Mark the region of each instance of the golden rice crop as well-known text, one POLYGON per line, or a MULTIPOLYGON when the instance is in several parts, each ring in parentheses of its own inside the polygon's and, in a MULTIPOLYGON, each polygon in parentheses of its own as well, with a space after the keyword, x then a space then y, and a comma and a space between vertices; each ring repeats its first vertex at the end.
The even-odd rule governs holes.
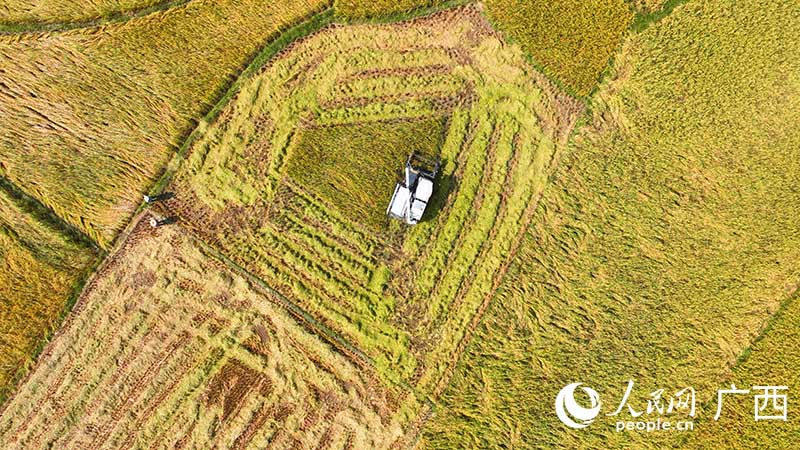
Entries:
POLYGON ((90 20, 123 13, 153 6, 164 2, 164 0, 88 0, 74 1, 52 0, 6 0, 0 8, 0 24, 65 23, 90 20))
POLYGON ((254 0, 199 0, 162 12, 106 26, 63 32, 0 36, 0 70, 4 74, 0 89, 0 149, 0 173, 106 248, 131 216, 144 192, 159 175, 170 156, 193 126, 193 121, 206 112, 255 51, 280 30, 326 5, 325 0, 282 1, 267 4, 254 0))
MULTIPOLYGON (((698 417, 713 418, 715 404, 709 402, 721 385, 739 376, 730 370, 800 279, 800 191, 798 187, 800 132, 800 48, 800 26, 794 5, 775 0, 712 1, 685 3, 667 17, 627 40, 613 75, 594 98, 587 126, 579 130, 548 186, 508 278, 501 287, 424 437, 431 448, 518 446, 588 448, 676 447, 673 433, 616 433, 610 418, 601 415, 584 434, 564 427, 553 412, 553 401, 560 389, 571 382, 583 382, 597 390, 607 404, 602 413, 612 412, 630 378, 636 382, 634 406, 641 410, 643 398, 661 387, 671 391, 692 385, 698 393, 698 417)), ((764 428, 747 432, 767 439, 764 446, 788 449, 793 443, 785 426, 773 436, 764 428)), ((792 364, 766 352, 762 357, 779 365, 792 364)), ((699 448, 727 447, 709 438, 699 448)))
POLYGON ((559 1, 541 0, 520 1, 516 0, 486 0, 488 15, 499 29, 516 41, 543 68, 546 73, 559 81, 574 94, 585 96, 592 91, 619 45, 633 16, 625 0, 563 0, 559 1))
MULTIPOLYGON (((732 383, 740 389, 751 390, 750 395, 725 395, 719 421, 707 417, 695 426, 695 432, 683 437, 679 442, 681 447, 695 449, 721 448, 756 449, 785 447, 796 442, 796 437, 800 432, 795 399, 800 387, 800 374, 797 369, 800 364, 800 347, 793 344, 800 340, 800 302, 796 293, 783 306, 770 322, 767 329, 741 359, 728 378, 719 382, 718 389, 729 389, 732 383), (754 386, 786 386, 786 390, 776 392, 787 396, 787 421, 775 420, 756 423, 754 407, 755 396, 763 393, 762 389, 753 389, 754 386)), ((764 410, 763 415, 778 414, 770 401, 764 410)), ((715 398, 708 403, 712 417, 716 411, 717 403, 715 398)))
POLYGON ((351 19, 361 19, 379 17, 394 14, 408 12, 420 8, 436 6, 445 3, 446 0, 378 0, 374 1, 356 0, 334 0, 334 5, 337 15, 351 19))
POLYGON ((76 284, 82 279, 97 254, 87 243, 73 237, 57 226, 41 211, 32 209, 31 203, 12 190, 3 182, 0 186, 0 331, 0 404, 17 381, 31 367, 35 355, 45 339, 54 331, 76 284))

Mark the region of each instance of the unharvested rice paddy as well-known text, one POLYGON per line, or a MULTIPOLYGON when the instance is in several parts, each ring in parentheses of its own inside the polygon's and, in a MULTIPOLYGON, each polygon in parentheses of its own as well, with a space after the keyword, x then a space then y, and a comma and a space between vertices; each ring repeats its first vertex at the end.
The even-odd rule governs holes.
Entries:
POLYGON ((0 447, 5 448, 166 448, 250 448, 267 444, 273 448, 387 448, 403 435, 402 418, 392 415, 392 399, 396 396, 321 339, 310 333, 275 303, 277 299, 213 257, 178 225, 151 229, 145 216, 120 248, 97 273, 60 332, 43 354, 30 376, 0 414, 0 447))
POLYGON ((292 142, 285 171, 289 177, 319 197, 324 198, 348 220, 370 226, 381 227, 385 221, 386 199, 392 196, 396 182, 401 176, 398 164, 409 156, 410 150, 426 158, 438 158, 445 130, 442 117, 417 121, 405 121, 389 125, 381 122, 305 129, 299 129, 292 142), (394 173, 398 176, 393 178, 386 175, 394 173))
POLYGON ((579 96, 586 96, 594 89, 598 81, 621 42, 633 16, 625 0, 562 0, 558 1, 542 0, 486 0, 488 13, 498 28, 519 43, 526 52, 550 75, 556 78, 571 92, 579 96))
MULTIPOLYGON (((636 380, 635 403, 658 388, 696 387, 703 419, 713 418, 715 404, 706 403, 729 378, 760 375, 757 358, 771 359, 769 333, 737 373, 730 370, 800 280, 800 192, 797 188, 800 106, 800 23, 794 3, 768 0, 708 1, 680 5, 672 14, 626 42, 613 75, 596 96, 587 126, 581 128, 548 185, 512 267, 469 347, 424 437, 431 448, 517 446, 529 444, 575 448, 605 448, 667 445, 675 433, 615 433, 611 418, 602 416, 583 433, 568 430, 553 414, 553 399, 565 384, 581 381, 593 387, 609 402, 607 413, 617 405, 628 379, 636 380)), ((785 446, 783 431, 778 431, 768 445, 785 446)), ((760 422, 752 432, 766 439, 770 433, 760 422)), ((703 448, 726 448, 711 438, 703 448)), ((787 356, 794 341, 786 334, 787 356)))
POLYGON ((73 289, 98 254, 88 243, 70 235, 60 227, 51 224, 52 218, 41 211, 32 210, 31 203, 9 188, 4 182, 0 182, 0 403, 6 398, 16 382, 29 368, 38 349, 57 325, 73 289))
POLYGON ((447 0, 334 0, 334 5, 337 15, 343 17, 350 19, 363 19, 379 17, 401 13, 406 13, 419 8, 438 6, 444 3, 447 0))
POLYGON ((134 11, 154 6, 164 2, 164 0, 80 0, 76 1, 54 0, 5 0, 0 7, 0 24, 66 23, 91 20, 134 11))
MULTIPOLYGON (((800 431, 795 393, 800 389, 800 374, 797 369, 800 359, 800 347, 793 344, 800 341, 800 300, 796 293, 773 318, 766 333, 757 341, 725 382, 720 384, 720 388, 728 389, 733 382, 738 388, 752 390, 752 395, 736 396, 726 396, 719 421, 706 420, 701 423, 696 433, 684 436, 680 444, 685 448, 705 449, 717 448, 762 449, 775 444, 795 442, 800 431), (751 389, 755 386, 786 386, 787 390, 778 393, 788 395, 787 421, 754 423, 754 395, 764 393, 759 389, 751 389)), ((712 409, 717 407, 714 400, 710 405, 712 409)), ((764 414, 775 413, 768 408, 764 414)))
MULTIPOLYGON (((385 379, 410 385, 423 395, 435 395, 446 382, 448 372, 504 271, 523 225, 527 224, 552 162, 581 108, 529 67, 520 51, 501 42, 475 6, 447 11, 431 17, 393 25, 332 26, 295 44, 243 84, 240 93, 196 142, 167 191, 175 195, 163 205, 209 244, 267 283, 359 349, 385 379), (410 230, 383 217, 368 227, 353 218, 363 206, 353 203, 363 195, 360 183, 335 182, 336 186, 307 186, 307 182, 327 183, 321 174, 347 173, 371 163, 384 170, 369 173, 370 183, 391 188, 415 142, 438 142, 441 127, 429 124, 447 123, 438 153, 443 161, 439 193, 422 223, 410 230), (341 136, 361 134, 375 135, 372 150, 354 138, 351 145, 342 145, 341 136), (303 175, 291 162, 306 159, 321 165, 315 175, 303 175), (311 136, 322 145, 310 150, 303 142, 311 136), (388 151, 381 144, 407 147, 388 151)), ((391 191, 377 205, 384 212, 391 191)))
POLYGON ((141 200, 141 194, 150 187, 194 123, 221 96, 221 92, 261 46, 282 29, 326 5, 324 0, 283 1, 266 3, 255 0, 198 0, 166 11, 112 25, 61 32, 0 35, 0 130, 0 174, 106 248, 128 221, 141 200))

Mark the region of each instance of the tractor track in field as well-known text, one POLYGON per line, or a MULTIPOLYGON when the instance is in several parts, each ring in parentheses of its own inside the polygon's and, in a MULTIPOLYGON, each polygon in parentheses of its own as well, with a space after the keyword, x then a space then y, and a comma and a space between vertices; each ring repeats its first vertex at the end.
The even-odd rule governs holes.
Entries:
POLYGON ((439 396, 447 386, 454 373, 456 367, 482 317, 489 306, 497 291, 502 283, 509 268, 514 259, 530 224, 544 192, 535 193, 535 198, 531 200, 524 214, 522 223, 512 245, 512 248, 500 269, 495 275, 493 285, 491 290, 485 297, 478 310, 471 320, 454 353, 453 363, 449 367, 436 387, 434 391, 434 396, 439 396))

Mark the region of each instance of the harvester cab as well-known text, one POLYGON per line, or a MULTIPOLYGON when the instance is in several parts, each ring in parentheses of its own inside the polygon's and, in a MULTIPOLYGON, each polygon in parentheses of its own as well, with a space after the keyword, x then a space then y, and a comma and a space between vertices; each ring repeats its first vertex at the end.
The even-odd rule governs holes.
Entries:
POLYGON ((399 219, 410 225, 415 225, 420 221, 432 195, 434 187, 434 181, 439 169, 439 162, 422 156, 416 153, 411 153, 408 158, 404 169, 403 180, 397 184, 393 195, 387 210, 387 215, 392 218, 399 219))

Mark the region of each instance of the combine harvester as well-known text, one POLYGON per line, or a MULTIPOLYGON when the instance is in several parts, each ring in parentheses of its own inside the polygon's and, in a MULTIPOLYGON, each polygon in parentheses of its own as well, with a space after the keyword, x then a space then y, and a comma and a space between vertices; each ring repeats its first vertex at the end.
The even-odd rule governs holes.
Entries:
POLYGON ((397 184, 387 211, 389 217, 401 220, 410 225, 416 225, 421 219, 433 192, 435 177, 439 169, 439 162, 431 160, 415 153, 410 153, 405 166, 403 180, 397 184), (421 168, 426 165, 429 170, 421 168))

